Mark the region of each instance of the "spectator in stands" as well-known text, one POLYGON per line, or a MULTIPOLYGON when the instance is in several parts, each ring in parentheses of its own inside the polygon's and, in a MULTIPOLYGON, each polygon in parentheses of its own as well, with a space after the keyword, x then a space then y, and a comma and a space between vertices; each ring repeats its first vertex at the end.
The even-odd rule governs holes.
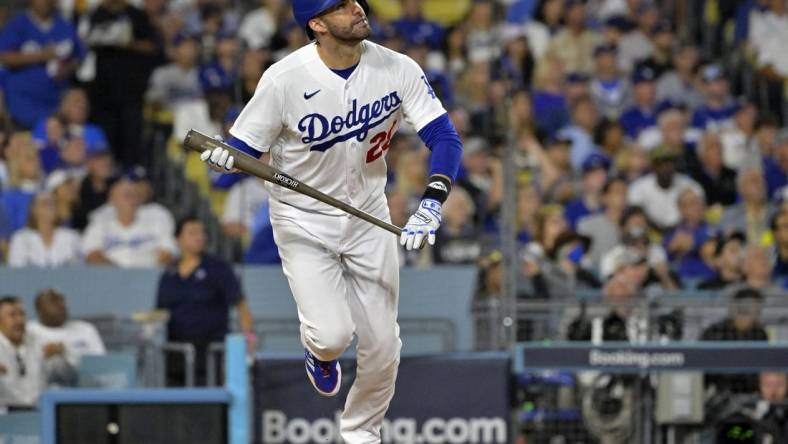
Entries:
POLYGON ((402 10, 403 13, 401 17, 391 22, 391 25, 398 34, 404 38, 407 45, 426 44, 433 50, 440 48, 444 38, 444 30, 442 26, 423 17, 423 0, 401 0, 402 10))
POLYGON ((601 36, 596 32, 586 28, 586 4, 580 0, 569 0, 564 3, 564 13, 565 27, 552 38, 548 47, 546 56, 557 56, 561 61, 566 72, 582 72, 588 74, 593 73, 593 51, 601 42, 601 36))
POLYGON ((767 196, 772 199, 776 198, 779 191, 785 191, 788 184, 788 128, 785 128, 776 135, 771 156, 767 157, 762 160, 762 167, 767 186, 767 196))
POLYGON ((501 77, 508 81, 507 88, 513 91, 523 90, 530 87, 532 80, 532 75, 535 63, 535 59, 529 48, 527 37, 521 31, 517 30, 505 41, 504 53, 498 62, 498 69, 501 73, 501 77))
POLYGON ((532 90, 532 96, 534 119, 538 127, 542 128, 551 137, 559 130, 568 124, 570 120, 568 101, 565 95, 565 85, 568 80, 560 60, 556 55, 547 55, 538 62, 534 70, 532 90))
POLYGON ((608 159, 603 155, 598 153, 593 153, 586 158, 582 165, 582 176, 580 198, 571 202, 566 205, 564 214, 567 221, 572 229, 576 229, 578 223, 582 218, 601 211, 602 207, 602 193, 606 183, 608 170, 610 163, 608 159))
POLYGON ((257 215, 260 211, 262 205, 267 204, 268 198, 268 194, 262 180, 250 177, 243 180, 235 184, 230 190, 224 202, 224 209, 222 215, 222 225, 226 234, 236 238, 247 238, 253 234, 252 228, 257 215))
POLYGON ((92 264, 116 265, 122 267, 152 267, 169 263, 176 249, 172 233, 160 224, 152 225, 140 212, 143 197, 134 182, 128 177, 123 177, 112 185, 109 200, 115 209, 115 218, 101 218, 91 221, 87 227, 83 239, 83 250, 86 262, 92 264))
POLYGON ((788 399, 788 374, 781 372, 762 372, 759 376, 759 391, 761 399, 773 403, 782 403, 788 399))
POLYGON ((782 372, 764 371, 759 374, 759 392, 760 398, 755 410, 754 414, 760 430, 759 437, 763 437, 765 442, 785 442, 788 437, 788 432, 786 426, 785 406, 788 399, 788 374, 782 372))
POLYGON ((241 84, 241 102, 245 104, 250 100, 263 73, 264 68, 271 60, 271 53, 268 51, 254 51, 248 50, 243 53, 241 63, 239 83, 241 84))
POLYGON ((779 285, 784 288, 788 288, 788 211, 783 209, 774 215, 771 221, 771 228, 774 238, 774 254, 775 260, 772 275, 779 285))
POLYGON ((580 219, 577 230, 579 234, 587 236, 591 239, 591 248, 587 255, 588 260, 593 269, 597 269, 602 256, 620 243, 620 233, 619 224, 626 206, 627 184, 626 180, 619 176, 614 176, 607 180, 602 191, 602 212, 588 215, 580 219))
POLYGON ((239 29, 238 34, 248 48, 255 50, 270 47, 274 37, 282 20, 282 16, 288 13, 286 1, 278 0, 263 0, 258 2, 261 6, 251 11, 244 16, 239 29))
POLYGON ((723 164, 723 149, 719 134, 712 132, 706 132, 700 142, 698 148, 698 158, 699 162, 691 167, 689 172, 691 176, 703 189, 708 205, 714 205, 729 206, 735 203, 737 197, 736 184, 736 172, 723 164))
POLYGON ((500 55, 500 25, 495 22, 494 11, 495 3, 490 0, 480 0, 475 2, 471 3, 470 9, 464 22, 467 34, 466 41, 468 48, 469 60, 491 62, 500 55))
POLYGON ((625 139, 625 134, 621 125, 617 120, 612 120, 603 119, 597 126, 594 136, 594 142, 607 157, 614 160, 630 146, 625 139))
POLYGON ((6 152, 9 179, 8 186, 1 195, 6 213, 10 219, 10 227, 12 232, 24 226, 27 219, 28 209, 35 195, 42 187, 42 174, 39 157, 36 149, 33 145, 29 136, 25 133, 16 133, 11 136, 6 152))
POLYGON ((762 172, 757 169, 749 168, 738 172, 737 184, 741 202, 730 207, 724 213, 720 224, 723 229, 728 231, 735 230, 745 233, 747 242, 757 244, 761 243, 767 234, 770 221, 774 212, 773 208, 766 200, 766 185, 762 172))
MULTIPOLYGON (((457 183, 469 193, 474 203, 476 210, 474 215, 477 222, 481 222, 487 213, 498 209, 503 196, 503 168, 500 159, 491 156, 487 140, 474 137, 466 140, 464 144, 462 164, 463 173, 458 178, 457 183)), ((420 183, 423 176, 416 175, 416 168, 412 166, 409 182, 413 184, 420 183)))
POLYGON ((26 328, 27 332, 45 343, 56 344, 64 350, 63 355, 69 364, 75 368, 79 366, 82 356, 87 355, 104 355, 106 351, 102 340, 97 330, 92 324, 83 321, 70 319, 64 295, 54 289, 50 288, 38 293, 35 300, 35 307, 38 320, 28 321, 26 328))
POLYGON ((763 246, 757 245, 748 245, 743 253, 742 267, 744 274, 744 281, 730 286, 725 290, 732 294, 742 288, 748 287, 759 291, 766 301, 783 301, 787 291, 777 285, 772 281, 772 272, 769 253, 763 246))
POLYGON ((517 240, 519 244, 524 245, 532 239, 537 227, 537 217, 541 207, 541 196, 535 184, 531 183, 527 183, 518 187, 517 198, 517 240))
POLYGON ((635 18, 636 27, 626 34, 621 40, 619 46, 620 55, 619 62, 622 69, 626 72, 632 72, 637 62, 648 59, 655 52, 655 47, 652 39, 653 33, 659 20, 659 13, 655 4, 649 1, 640 1, 635 9, 635 18))
POLYGON ((475 297, 479 301, 487 299, 498 298, 502 295, 503 273, 503 258, 501 252, 497 250, 494 250, 485 256, 480 258, 479 263, 479 277, 477 283, 477 291, 475 297))
POLYGON ((748 166, 758 166, 762 160, 756 144, 752 142, 755 134, 755 127, 758 117, 758 110, 752 102, 742 102, 733 117, 731 127, 722 130, 720 137, 723 149, 723 161, 725 166, 731 169, 736 170, 744 168, 748 166))
POLYGON ((784 118, 783 109, 785 99, 783 95, 783 82, 788 76, 788 57, 785 53, 785 49, 782 43, 788 39, 788 8, 785 3, 778 0, 770 0, 768 4, 768 10, 762 13, 751 15, 748 44, 755 54, 755 62, 759 76, 767 90, 768 107, 784 118))
POLYGON ((574 170, 580 171, 583 163, 587 157, 593 153, 598 152, 598 147, 594 144, 593 137, 594 132, 599 120, 599 115, 596 107, 591 99, 586 97, 578 99, 572 106, 572 119, 571 124, 560 131, 562 137, 567 137, 572 140, 571 151, 571 163, 574 170))
MULTIPOLYGON (((136 165, 129 168, 124 176, 131 181, 136 188, 142 203, 139 209, 139 217, 143 218, 150 226, 155 227, 163 233, 174 233, 175 225, 173 217, 169 209, 158 203, 152 201, 153 192, 152 187, 147 169, 140 165, 136 165)), ((110 221, 116 218, 116 209, 114 205, 108 203, 99 207, 89 214, 89 222, 102 219, 110 221)))
POLYGON ((197 67, 198 57, 198 43, 194 36, 184 34, 180 34, 175 38, 173 59, 172 63, 156 68, 151 75, 149 86, 145 94, 145 100, 155 108, 161 108, 173 111, 178 104, 201 99, 203 95, 203 90, 199 80, 197 67))
POLYGON ((562 0, 544 0, 537 2, 532 19, 525 21, 523 26, 532 52, 537 60, 542 59, 553 36, 561 30, 564 6, 562 0))
POLYGON ((687 109, 694 109, 702 105, 704 99, 697 87, 697 67, 699 59, 698 49, 694 46, 690 44, 684 44, 673 54, 673 69, 660 76, 656 86, 657 101, 662 102, 667 101, 677 106, 681 106, 687 109))
POLYGON ((743 257, 742 253, 745 242, 745 238, 743 234, 739 232, 733 232, 718 239, 715 251, 715 262, 716 276, 701 282, 698 286, 699 289, 708 290, 718 290, 730 285, 741 282, 743 278, 743 257))
POLYGON ((622 262, 627 262, 633 254, 639 258, 644 258, 646 267, 646 277, 642 283, 638 281, 638 288, 649 286, 656 286, 669 290, 679 289, 681 285, 679 277, 670 271, 668 266, 667 255, 662 245, 650 238, 650 224, 644 211, 638 207, 629 207, 623 212, 619 225, 621 242, 602 256, 599 267, 600 276, 605 280, 614 275, 622 262))
POLYGON ((38 121, 33 131, 33 139, 39 147, 43 168, 47 173, 60 168, 67 168, 84 169, 86 153, 108 148, 108 144, 104 131, 98 126, 88 123, 89 107, 86 92, 80 88, 72 88, 63 93, 58 112, 38 121))
POLYGON ((678 196, 686 189, 692 189, 702 196, 702 188, 694 181, 688 177, 675 171, 675 164, 678 154, 668 146, 663 145, 652 150, 649 155, 653 172, 634 181, 628 191, 628 201, 630 205, 638 206, 643 208, 651 221, 655 223, 659 228, 664 229, 674 226, 679 222, 680 216, 678 205, 678 196))
POLYGON ((55 267, 80 262, 80 238, 77 232, 69 228, 61 227, 59 223, 55 199, 51 193, 41 192, 35 196, 29 210, 27 226, 15 232, 11 239, 8 257, 8 265, 15 267, 31 266, 48 267, 55 267))
POLYGON ((114 172, 113 159, 108 149, 101 149, 88 154, 86 166, 87 168, 87 175, 83 178, 79 184, 79 202, 74 211, 74 215, 72 223, 72 227, 78 230, 82 230, 88 225, 88 217, 91 212, 105 204, 108 200, 109 190, 114 180, 114 172))
POLYGON ((64 357, 64 349, 62 344, 45 343, 25 330, 25 311, 21 300, 13 296, 1 296, 0 301, 0 411, 26 410, 35 408, 39 397, 46 387, 48 379, 65 379, 73 374, 73 370, 64 357))
POLYGON ((535 178, 535 182, 539 188, 545 201, 558 202, 566 202, 575 196, 574 184, 575 178, 571 167, 570 149, 572 140, 565 135, 559 134, 548 140, 545 149, 538 143, 530 143, 526 145, 529 152, 536 160, 539 167, 535 178))
POLYGON ((659 20, 651 31, 651 39, 654 46, 654 50, 649 58, 639 61, 636 65, 636 71, 638 67, 649 67, 655 72, 655 80, 673 68, 673 56, 676 51, 675 40, 671 22, 667 20, 659 20))
POLYGON ((694 136, 693 131, 687 129, 687 118, 684 112, 675 108, 668 108, 661 112, 657 118, 657 128, 644 128, 638 136, 637 144, 650 151, 661 145, 669 147, 676 155, 676 167, 677 171, 686 172, 689 166, 697 163, 694 146, 691 143, 694 136))
POLYGON ((436 242, 433 251, 433 260, 435 264, 472 264, 476 263, 481 253, 481 246, 480 231, 474 223, 475 206, 469 194, 460 187, 455 187, 446 202, 442 211, 442 225, 444 230, 436 236, 436 242))
POLYGON ((199 66, 198 75, 199 82, 208 102, 214 106, 222 99, 228 98, 234 94, 234 88, 237 82, 238 76, 239 47, 236 37, 230 33, 219 33, 216 37, 216 44, 215 53, 209 62, 203 63, 199 66))
POLYGON ((92 118, 105 132, 117 161, 124 165, 147 164, 150 159, 149 148, 141 144, 142 137, 143 97, 150 74, 157 59, 157 34, 146 13, 122 0, 103 0, 90 16, 86 40, 96 56, 95 76, 89 88, 92 118))
POLYGON ((692 119, 691 125, 696 128, 708 130, 709 129, 718 130, 730 126, 731 120, 737 109, 737 105, 732 99, 730 95, 729 84, 722 66, 712 64, 704 67, 701 74, 702 80, 702 92, 704 96, 704 103, 695 109, 692 119))
POLYGON ((74 212, 78 202, 78 185, 77 178, 71 173, 64 170, 55 170, 47 178, 45 187, 45 191, 52 194, 55 200, 56 213, 61 226, 72 227, 73 223, 74 212))
POLYGON ((85 54, 84 48, 73 25, 56 13, 54 0, 29 0, 30 9, 20 13, 5 25, 0 33, 0 64, 5 67, 4 91, 6 107, 16 126, 22 129, 30 129, 40 120, 45 118, 56 110, 60 97, 85 54))
MULTIPOLYGON (((169 265, 160 277, 155 307, 168 310, 170 315, 167 327, 167 340, 173 342, 185 342, 193 344, 196 349, 196 385, 205 385, 206 370, 204 366, 207 349, 211 342, 221 342, 229 331, 229 312, 232 307, 237 311, 240 329, 246 335, 249 351, 254 350, 256 340, 253 331, 253 320, 239 281, 230 265, 220 259, 204 253, 205 243, 205 234, 202 222, 195 218, 186 218, 178 223, 176 234, 181 255, 169 265)), ((168 354, 167 365, 167 385, 183 385, 184 369, 177 364, 183 360, 171 359, 168 354)))
POLYGON ((488 136, 492 128, 492 114, 490 108, 492 77, 490 63, 485 61, 470 63, 469 65, 458 80, 456 84, 456 102, 458 106, 464 107, 469 114, 470 122, 476 133, 484 136, 488 136))
POLYGON ((611 43, 604 43, 594 48, 594 59, 595 67, 594 76, 589 85, 590 94, 600 114, 606 119, 617 120, 630 104, 632 97, 631 85, 619 71, 617 61, 617 47, 611 43))
POLYGON ((633 140, 637 140, 638 135, 644 130, 656 126, 659 114, 667 108, 671 104, 664 102, 658 102, 656 96, 656 91, 655 82, 657 78, 657 74, 653 68, 649 66, 640 66, 635 69, 632 76, 633 92, 634 104, 621 115, 621 124, 627 135, 633 140))
POLYGON ((521 252, 525 281, 518 282, 519 291, 534 297, 547 298, 551 297, 558 298, 567 297, 576 284, 574 273, 580 260, 587 250, 587 239, 583 240, 569 230, 560 205, 544 205, 537 218, 537 230, 532 241, 525 245, 521 252), (582 249, 574 250, 578 243, 582 243, 582 249), (574 261, 575 266, 570 266, 570 261, 574 261), (572 260, 569 259, 569 253, 572 253, 572 260), (561 248, 570 246, 573 248, 561 248))
MULTIPOLYGON (((759 322, 762 300, 762 295, 757 290, 746 288, 736 292, 730 305, 728 317, 709 326, 702 332, 700 340, 705 341, 764 341, 769 340, 766 332, 759 322)), ((758 390, 758 375, 739 375, 706 375, 706 383, 715 386, 718 392, 723 391, 730 391, 736 393, 750 393, 758 390)))
POLYGON ((686 189, 678 195, 678 205, 681 218, 677 226, 667 232, 663 240, 663 244, 670 260, 681 279, 707 279, 714 276, 715 272, 704 260, 701 253, 702 248, 712 235, 712 230, 704 219, 706 207, 703 196, 692 189, 686 189))

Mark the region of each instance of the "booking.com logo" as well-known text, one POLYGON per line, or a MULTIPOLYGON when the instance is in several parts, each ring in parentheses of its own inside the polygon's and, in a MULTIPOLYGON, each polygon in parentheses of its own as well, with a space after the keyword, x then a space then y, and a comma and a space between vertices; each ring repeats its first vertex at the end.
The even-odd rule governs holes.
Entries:
MULTIPOLYGON (((431 444, 495 444, 507 442, 507 424, 503 418, 430 418, 424 421, 419 431, 417 419, 412 418, 398 418, 384 421, 381 431, 382 443, 399 444, 412 444, 416 443, 431 444)), ((262 442, 266 444, 286 444, 342 443, 339 432, 339 424, 340 412, 336 412, 333 420, 326 418, 311 420, 300 418, 288 418, 284 412, 277 410, 265 410, 262 414, 262 442)))

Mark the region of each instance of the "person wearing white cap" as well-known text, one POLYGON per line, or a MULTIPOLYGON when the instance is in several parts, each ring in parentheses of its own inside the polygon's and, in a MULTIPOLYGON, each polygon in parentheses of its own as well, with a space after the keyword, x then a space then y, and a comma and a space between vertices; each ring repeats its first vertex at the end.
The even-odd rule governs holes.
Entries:
POLYGON ((79 234, 70 228, 60 227, 53 195, 47 192, 43 192, 36 195, 29 209, 27 226, 17 231, 11 238, 8 257, 8 264, 13 267, 33 266, 44 267, 56 267, 80 261, 80 248, 81 240, 79 234))

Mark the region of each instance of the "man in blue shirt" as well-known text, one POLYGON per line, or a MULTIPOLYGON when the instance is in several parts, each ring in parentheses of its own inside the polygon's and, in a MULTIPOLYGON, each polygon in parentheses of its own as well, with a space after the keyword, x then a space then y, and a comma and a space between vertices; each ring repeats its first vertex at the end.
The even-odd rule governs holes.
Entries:
POLYGON ((634 96, 634 105, 624 112, 620 118, 620 122, 627 135, 634 140, 636 140, 640 132, 645 129, 656 126, 658 115, 670 106, 668 102, 657 103, 655 82, 656 78, 656 72, 651 66, 641 66, 636 68, 632 76, 632 80, 634 96))
MULTIPOLYGON (((253 350, 255 338, 252 328, 253 322, 249 308, 243 296, 240 283, 228 262, 204 253, 205 234, 202 222, 195 218, 186 218, 177 225, 176 234, 181 256, 168 267, 161 276, 158 287, 156 307, 168 310, 170 315, 167 327, 167 341, 192 343, 196 350, 196 385, 202 385, 206 374, 205 361, 208 345, 212 342, 221 342, 229 331, 229 310, 233 307, 237 312, 241 331, 246 335, 249 349, 253 350)), ((168 356, 167 365, 168 385, 182 385, 183 371, 181 360, 168 356)))
POLYGON ((738 108, 737 103, 731 98, 729 84, 721 67, 717 65, 708 65, 702 71, 702 79, 703 83, 702 90, 705 99, 704 104, 698 107, 695 111, 692 117, 692 126, 701 129, 718 130, 730 125, 731 120, 738 108))
POLYGON ((30 0, 30 9, 17 15, 8 22, 0 33, 0 62, 6 69, 4 90, 6 107, 16 125, 29 130, 38 121, 56 110, 62 91, 66 88, 85 51, 77 36, 74 26, 56 14, 54 0, 30 0))
POLYGON ((585 97, 577 100, 572 108, 572 120, 570 125, 559 131, 559 136, 568 138, 572 140, 571 151, 571 162, 572 166, 575 171, 581 171, 583 162, 591 153, 600 152, 593 139, 593 134, 599 119, 597 108, 590 98, 585 97))

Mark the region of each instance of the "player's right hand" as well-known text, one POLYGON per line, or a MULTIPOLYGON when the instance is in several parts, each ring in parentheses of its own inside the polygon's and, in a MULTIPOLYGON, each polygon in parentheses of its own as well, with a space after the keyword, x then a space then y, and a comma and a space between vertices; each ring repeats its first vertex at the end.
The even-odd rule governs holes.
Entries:
POLYGON ((209 167, 210 167, 216 171, 227 173, 233 171, 234 158, 227 149, 221 147, 217 147, 211 150, 209 149, 203 152, 200 157, 202 161, 207 163, 209 167))

